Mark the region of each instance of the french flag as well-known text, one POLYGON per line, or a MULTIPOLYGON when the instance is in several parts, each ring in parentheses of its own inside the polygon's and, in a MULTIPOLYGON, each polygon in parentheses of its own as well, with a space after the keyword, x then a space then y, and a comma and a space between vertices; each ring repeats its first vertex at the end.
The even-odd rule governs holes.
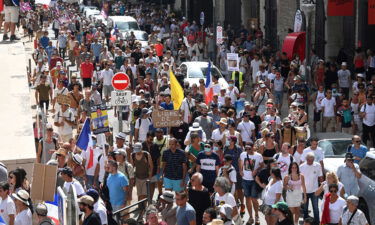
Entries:
POLYGON ((211 66, 211 62, 208 63, 208 68, 206 74, 205 94, 205 102, 207 105, 212 101, 213 97, 213 88, 212 81, 211 66))
POLYGON ((6 225, 6 224, 3 218, 0 216, 0 225, 6 225))
MULTIPOLYGON (((61 224, 59 222, 58 207, 59 195, 57 194, 54 195, 54 200, 53 202, 49 201, 45 202, 45 204, 47 207, 48 211, 47 216, 52 220, 53 220, 56 225, 57 225, 61 224)), ((1 225, 1 222, 0 224, 1 225)))
POLYGON ((83 127, 79 136, 76 144, 81 150, 85 151, 89 151, 90 154, 87 166, 87 170, 88 169, 92 168, 94 163, 93 157, 94 157, 93 147, 93 143, 91 135, 90 120, 91 119, 87 118, 84 123, 83 127))

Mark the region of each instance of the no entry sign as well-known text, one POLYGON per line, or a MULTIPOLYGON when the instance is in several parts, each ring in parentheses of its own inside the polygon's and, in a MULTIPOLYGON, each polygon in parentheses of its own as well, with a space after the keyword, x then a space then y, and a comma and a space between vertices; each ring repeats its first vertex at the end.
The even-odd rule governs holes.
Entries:
POLYGON ((117 90, 123 90, 127 88, 129 86, 130 82, 129 76, 127 74, 120 72, 114 75, 112 79, 112 86, 117 90))

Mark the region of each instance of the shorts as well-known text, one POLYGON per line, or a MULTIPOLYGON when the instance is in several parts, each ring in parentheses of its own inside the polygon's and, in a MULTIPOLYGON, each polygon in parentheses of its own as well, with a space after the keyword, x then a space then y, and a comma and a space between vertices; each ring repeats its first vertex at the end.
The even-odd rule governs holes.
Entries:
POLYGON ((110 85, 104 85, 103 88, 103 95, 104 97, 109 96, 111 96, 111 92, 113 91, 113 87, 110 85))
POLYGON ((143 195, 141 196, 146 196, 147 194, 147 179, 143 179, 135 178, 135 183, 137 191, 137 195, 139 196, 143 195))
POLYGON ((83 86, 84 88, 89 87, 91 87, 92 83, 92 79, 90 78, 82 78, 83 82, 83 86))
POLYGON ((4 22, 18 23, 19 15, 19 7, 15 6, 4 6, 4 22))
POLYGON ((275 104, 282 104, 283 96, 283 91, 274 91, 275 100, 275 104))
POLYGON ((244 195, 245 197, 258 198, 258 193, 256 189, 256 182, 253 180, 242 180, 242 186, 244 190, 244 195))
POLYGON ((317 111, 314 110, 314 112, 313 121, 316 122, 320 121, 321 117, 321 110, 317 111))
POLYGON ((290 191, 290 190, 286 192, 286 201, 289 207, 300 207, 303 202, 303 195, 302 190, 296 190, 290 191))
POLYGON ((173 191, 178 192, 182 191, 184 189, 181 186, 181 181, 183 180, 179 179, 181 180, 175 180, 169 179, 164 177, 164 187, 165 189, 169 189, 173 191))

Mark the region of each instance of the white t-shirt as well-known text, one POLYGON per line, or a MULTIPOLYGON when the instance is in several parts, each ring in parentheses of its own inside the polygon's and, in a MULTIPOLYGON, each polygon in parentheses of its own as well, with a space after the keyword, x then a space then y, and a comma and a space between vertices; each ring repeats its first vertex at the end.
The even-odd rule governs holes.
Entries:
POLYGON ((323 108, 324 106, 324 111, 323 116, 326 117, 334 117, 335 115, 334 108, 336 104, 336 102, 335 98, 330 97, 332 98, 330 99, 324 98, 321 103, 321 107, 323 108))
POLYGON ((66 192, 68 193, 70 189, 70 186, 73 185, 75 186, 77 196, 84 194, 85 192, 82 186, 78 181, 73 178, 73 181, 71 182, 64 182, 64 183, 63 187, 66 192))
MULTIPOLYGON (((66 118, 70 121, 72 122, 75 120, 74 113, 70 110, 72 109, 68 109, 64 112, 61 111, 63 110, 58 111, 58 113, 56 113, 54 120, 54 122, 59 122, 59 123, 63 122, 63 119, 66 118)), ((58 133, 61 135, 67 135, 72 134, 73 128, 73 127, 66 122, 64 122, 64 125, 60 127, 58 127, 58 133)))
POLYGON ((257 60, 257 62, 254 58, 251 62, 252 73, 253 81, 257 80, 256 79, 256 76, 259 70, 259 66, 263 63, 262 62, 261 60, 257 60))
POLYGON ((254 180, 254 178, 252 174, 253 171, 258 169, 261 163, 263 163, 263 159, 262 155, 256 152, 255 151, 253 155, 250 155, 246 152, 242 152, 240 155, 240 159, 243 163, 243 171, 244 175, 242 178, 245 180, 254 180))
POLYGON ((306 157, 309 152, 313 152, 315 157, 314 160, 316 162, 318 162, 323 161, 324 157, 324 153, 322 149, 323 148, 318 147, 314 150, 310 149, 312 148, 310 147, 304 149, 300 160, 302 161, 300 162, 306 162, 306 157))
MULTIPOLYGON (((264 203, 267 205, 271 205, 275 204, 276 198, 276 194, 282 194, 283 186, 282 181, 280 180, 275 183, 271 185, 272 181, 272 179, 267 186, 266 185, 265 192, 264 203)), ((279 201, 283 201, 283 199, 281 195, 279 201)))
POLYGON ((242 141, 245 142, 252 142, 251 136, 253 131, 254 129, 255 131, 255 126, 253 122, 251 121, 245 122, 243 121, 238 124, 237 129, 238 130, 241 132, 242 141))
POLYGON ((233 87, 233 89, 231 90, 227 89, 226 95, 227 94, 231 99, 231 103, 234 104, 237 99, 237 95, 239 94, 239 91, 237 87, 233 87))
POLYGON ((211 139, 215 141, 215 142, 220 141, 222 140, 224 136, 227 132, 227 130, 224 130, 222 133, 218 127, 217 129, 213 130, 211 137, 211 139))
POLYGON ((259 83, 259 81, 265 81, 263 82, 267 81, 268 77, 268 73, 267 71, 261 72, 263 71, 258 71, 256 75, 259 83))
MULTIPOLYGON (((235 168, 232 166, 227 170, 230 171, 228 175, 230 180, 232 183, 231 194, 233 194, 234 196, 235 190, 235 184, 237 181, 237 177, 236 179, 237 174, 235 168)), ((224 176, 222 175, 223 173, 223 167, 219 168, 218 175, 220 176, 224 176)))
POLYGON ((188 119, 190 114, 192 114, 191 109, 194 105, 195 107, 195 100, 193 99, 192 98, 189 102, 186 98, 182 101, 181 110, 184 111, 183 120, 185 123, 189 123, 188 119))
POLYGON ((99 155, 103 153, 102 148, 98 147, 95 147, 93 150, 94 155, 93 158, 93 166, 89 168, 88 169, 88 165, 90 157, 90 152, 89 150, 83 151, 81 153, 82 158, 85 159, 86 163, 85 167, 86 169, 86 175, 93 176, 94 176, 95 172, 95 169, 97 165, 98 161, 98 159, 99 155))
POLYGON ((271 81, 275 79, 276 78, 276 74, 270 73, 268 73, 268 80, 271 81))
POLYGON ((297 162, 299 164, 301 164, 301 157, 303 153, 301 154, 297 151, 296 151, 293 156, 293 157, 296 163, 297 162))
MULTIPOLYGON (((282 153, 279 153, 274 156, 274 157, 278 159, 276 161, 278 165, 278 166, 280 169, 283 180, 284 178, 288 173, 290 164, 291 164, 291 156, 288 152, 287 156, 283 156, 282 153)), ((293 160, 294 162, 294 159, 293 160)))
POLYGON ((0 215, 3 219, 6 224, 9 224, 9 215, 16 215, 16 211, 15 204, 11 197, 8 196, 6 199, 2 200, 1 199, 0 206, 0 215))
POLYGON ((99 160, 99 162, 98 162, 100 167, 99 169, 99 173, 98 178, 99 182, 103 183, 104 182, 105 170, 105 165, 108 160, 108 157, 103 153, 99 160))
POLYGON ((18 214, 16 215, 14 225, 30 225, 34 224, 32 222, 32 214, 30 210, 31 209, 27 209, 25 210, 24 210, 18 214))
POLYGON ((99 216, 102 224, 108 224, 107 211, 104 203, 100 198, 94 205, 94 210, 99 216))
POLYGON ((108 70, 105 69, 101 71, 101 75, 103 78, 103 85, 112 85, 112 78, 114 75, 113 71, 112 69, 108 69, 108 70))
POLYGON ((265 121, 269 122, 273 120, 274 121, 275 121, 277 125, 281 125, 281 121, 280 117, 276 115, 274 116, 268 114, 264 117, 264 121, 265 121))
POLYGON ((235 207, 237 206, 236 203, 234 196, 230 193, 227 193, 222 196, 218 196, 220 195, 217 193, 215 195, 214 202, 215 206, 219 206, 225 204, 227 204, 233 207, 235 207))
POLYGON ((149 130, 150 125, 152 125, 152 121, 151 118, 147 118, 147 119, 137 119, 135 124, 135 128, 138 129, 139 129, 138 140, 142 142, 146 140, 147 134, 147 133, 149 130), (139 125, 140 121, 141 120, 142 120, 141 125, 141 126, 139 125))
POLYGON ((314 161, 312 165, 308 165, 306 162, 300 165, 300 170, 301 174, 303 174, 305 178, 306 193, 314 193, 318 188, 318 177, 319 177, 323 176, 321 166, 319 163, 315 162, 314 161))
MULTIPOLYGON (((345 205, 346 207, 346 202, 343 198, 339 197, 334 203, 329 203, 329 207, 330 211, 329 210, 330 219, 330 223, 336 224, 334 223, 339 223, 340 219, 342 216, 345 205)), ((321 207, 322 211, 323 211, 325 200, 323 200, 322 203, 321 207)))
POLYGON ((361 108, 360 112, 365 112, 366 114, 366 115, 363 119, 363 123, 368 126, 372 126, 375 125, 375 106, 374 104, 370 105, 368 105, 367 102, 365 106, 364 104, 361 108))

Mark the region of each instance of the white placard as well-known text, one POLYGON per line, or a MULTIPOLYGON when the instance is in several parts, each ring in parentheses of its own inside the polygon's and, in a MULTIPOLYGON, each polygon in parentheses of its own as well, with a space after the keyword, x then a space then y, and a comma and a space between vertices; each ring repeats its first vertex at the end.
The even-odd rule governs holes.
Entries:
POLYGON ((237 53, 227 53, 227 59, 228 71, 239 71, 239 58, 237 53))
POLYGON ((303 18, 301 10, 297 10, 295 15, 294 24, 294 32, 301 32, 302 30, 303 18))
POLYGON ((221 26, 217 26, 216 31, 216 42, 218 45, 222 44, 223 40, 223 30, 221 26))
POLYGON ((131 104, 132 96, 130 91, 112 91, 111 94, 111 104, 114 106, 126 106, 131 104))

